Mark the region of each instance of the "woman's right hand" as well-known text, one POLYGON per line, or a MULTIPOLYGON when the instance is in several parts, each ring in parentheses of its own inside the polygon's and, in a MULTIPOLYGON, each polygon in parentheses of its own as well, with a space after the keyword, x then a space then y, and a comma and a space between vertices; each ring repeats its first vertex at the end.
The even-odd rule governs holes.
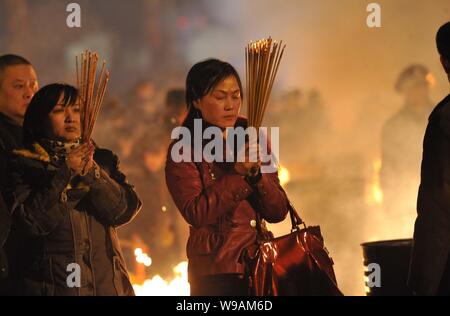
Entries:
POLYGON ((95 148, 92 143, 86 143, 81 145, 70 151, 66 158, 66 162, 70 169, 77 174, 81 174, 90 170, 86 170, 86 166, 92 166, 93 155, 95 148))

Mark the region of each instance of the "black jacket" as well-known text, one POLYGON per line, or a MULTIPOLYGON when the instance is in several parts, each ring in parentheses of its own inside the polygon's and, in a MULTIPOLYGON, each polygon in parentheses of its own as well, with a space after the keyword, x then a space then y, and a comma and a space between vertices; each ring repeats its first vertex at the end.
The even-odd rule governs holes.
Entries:
POLYGON ((7 117, 4 114, 0 113, 0 293, 2 292, 2 288, 5 286, 6 278, 8 274, 8 269, 7 258, 3 248, 9 235, 10 227, 11 224, 10 215, 3 200, 3 193, 7 184, 7 180, 9 177, 9 171, 7 153, 13 149, 22 145, 22 129, 20 126, 16 125, 7 117))
POLYGON ((414 243, 411 261, 409 284, 413 291, 419 295, 432 295, 448 293, 450 285, 448 277, 450 245, 450 94, 439 103, 430 116, 424 139, 421 173, 421 181, 418 198, 417 207, 418 214, 415 225, 414 238, 414 243))
POLYGON ((6 194, 6 201, 13 215, 12 236, 17 229, 20 236, 26 236, 21 251, 19 270, 19 294, 32 295, 130 295, 134 294, 126 269, 115 228, 130 221, 140 209, 141 203, 132 186, 128 184, 124 176, 119 170, 117 157, 107 150, 97 149, 94 158, 98 166, 84 177, 74 176, 64 161, 57 161, 41 152, 44 148, 35 144, 33 149, 17 151, 11 160, 12 170, 12 191, 6 194), (69 265, 75 263, 80 267, 81 287, 69 287, 66 282, 70 274, 69 265))

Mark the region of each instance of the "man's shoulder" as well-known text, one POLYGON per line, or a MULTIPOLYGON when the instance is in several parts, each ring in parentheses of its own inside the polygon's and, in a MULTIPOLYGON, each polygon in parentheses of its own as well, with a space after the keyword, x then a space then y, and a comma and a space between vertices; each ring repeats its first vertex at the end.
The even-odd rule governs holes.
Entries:
POLYGON ((446 96, 435 108, 432 112, 429 118, 429 122, 428 127, 430 129, 437 127, 448 136, 450 136, 450 95, 446 96))
POLYGON ((0 150, 7 150, 6 146, 7 130, 7 129, 3 121, 0 116, 0 150))
POLYGON ((0 149, 9 151, 15 148, 20 146, 20 143, 18 139, 18 134, 16 130, 12 130, 13 127, 4 120, 3 115, 1 115, 0 118, 0 149))
POLYGON ((450 120, 450 93, 449 95, 439 102, 437 106, 435 107, 430 116, 430 120, 436 118, 448 117, 450 120))

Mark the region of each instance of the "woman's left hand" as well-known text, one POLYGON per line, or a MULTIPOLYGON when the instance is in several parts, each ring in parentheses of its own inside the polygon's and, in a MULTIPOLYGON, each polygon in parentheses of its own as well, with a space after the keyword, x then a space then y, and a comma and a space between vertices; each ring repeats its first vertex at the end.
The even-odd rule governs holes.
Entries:
POLYGON ((261 163, 259 159, 259 146, 256 142, 251 144, 247 143, 245 147, 245 153, 240 152, 238 155, 238 162, 236 162, 234 168, 236 172, 243 176, 251 176, 258 173, 261 163), (242 154, 245 154, 245 162, 239 162, 239 157, 242 157, 242 154))
POLYGON ((77 174, 81 175, 85 175, 93 168, 94 164, 93 156, 95 151, 95 146, 90 142, 75 148, 69 153, 67 158, 68 164, 77 174))

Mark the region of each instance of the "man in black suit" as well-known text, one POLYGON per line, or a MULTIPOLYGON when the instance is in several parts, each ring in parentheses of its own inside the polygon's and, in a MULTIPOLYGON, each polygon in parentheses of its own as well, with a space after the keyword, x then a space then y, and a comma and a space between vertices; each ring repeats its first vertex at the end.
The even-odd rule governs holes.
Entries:
MULTIPOLYGON (((416 295, 450 295, 450 262, 449 258, 450 250, 450 93, 436 107, 430 115, 428 125, 424 136, 423 153, 421 172, 421 183, 419 189, 417 208, 418 214, 415 225, 414 238, 414 244, 412 254, 409 281, 409 286, 416 295)), ((450 81, 450 21, 439 28, 436 37, 436 42, 442 65, 450 81)))
POLYGON ((25 113, 30 102, 38 87, 37 77, 34 68, 29 61, 20 56, 9 54, 0 56, 0 295, 13 294, 11 289, 11 271, 8 272, 8 261, 12 260, 12 253, 16 252, 17 248, 12 242, 7 242, 11 230, 11 226, 10 214, 3 200, 2 194, 7 184, 9 169, 8 171, 7 158, 8 152, 22 145, 22 126, 25 113), (10 252, 7 257, 4 252, 10 252))

